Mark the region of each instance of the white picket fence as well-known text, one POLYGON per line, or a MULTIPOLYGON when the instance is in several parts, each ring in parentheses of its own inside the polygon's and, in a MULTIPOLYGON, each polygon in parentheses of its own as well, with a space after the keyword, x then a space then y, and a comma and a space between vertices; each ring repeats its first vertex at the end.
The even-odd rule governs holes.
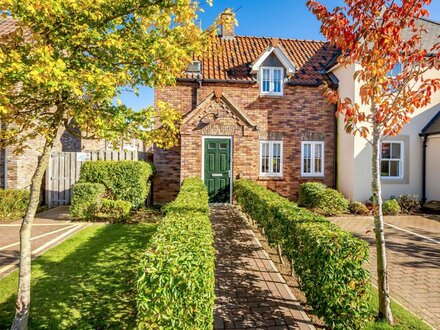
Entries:
POLYGON ((54 152, 51 156, 46 174, 46 203, 51 207, 70 204, 72 193, 72 187, 79 179, 81 166, 85 161, 106 160, 146 160, 146 153, 135 151, 90 151, 88 152, 54 152))

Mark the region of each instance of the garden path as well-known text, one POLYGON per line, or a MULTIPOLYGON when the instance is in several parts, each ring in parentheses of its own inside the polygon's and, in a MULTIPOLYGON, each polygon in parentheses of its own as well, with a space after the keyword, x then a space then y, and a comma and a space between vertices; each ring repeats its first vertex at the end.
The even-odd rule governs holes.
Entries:
POLYGON ((310 320, 264 249, 250 228, 248 228, 239 212, 229 205, 211 207, 211 216, 212 226, 215 233, 216 263, 216 302, 214 316, 214 329, 314 329, 310 320))

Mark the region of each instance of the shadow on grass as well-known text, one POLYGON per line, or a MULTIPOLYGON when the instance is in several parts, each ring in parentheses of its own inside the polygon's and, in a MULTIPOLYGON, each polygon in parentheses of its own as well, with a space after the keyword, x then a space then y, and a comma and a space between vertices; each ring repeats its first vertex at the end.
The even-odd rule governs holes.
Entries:
MULTIPOLYGON (((33 265, 32 297, 29 329, 110 329, 130 329, 135 327, 136 312, 135 299, 135 280, 138 262, 152 235, 156 229, 156 225, 108 225, 95 229, 93 233, 86 232, 92 227, 85 229, 86 233, 81 232, 74 238, 65 242, 47 253, 35 261, 33 265), (81 235, 88 235, 86 239, 75 244, 75 240, 81 240, 81 235)), ((15 293, 6 301, 0 305, 0 329, 8 328, 13 317, 15 298, 15 293)), ((17 272, 10 275, 17 277, 17 272)))

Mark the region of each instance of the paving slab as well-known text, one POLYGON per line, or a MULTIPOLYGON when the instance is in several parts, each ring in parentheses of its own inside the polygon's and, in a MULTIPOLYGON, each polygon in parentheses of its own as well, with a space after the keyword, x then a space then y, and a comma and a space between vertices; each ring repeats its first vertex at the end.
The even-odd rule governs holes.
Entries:
POLYGON ((211 221, 215 233, 216 263, 216 300, 214 316, 214 329, 314 329, 313 325, 300 304, 253 233, 251 229, 247 227, 239 212, 230 206, 211 206, 211 221))
MULTIPOLYGON (((32 257, 35 258, 54 246, 60 243, 69 237, 89 225, 85 223, 71 222, 67 206, 60 206, 41 213, 37 214, 33 224, 31 237, 32 249, 32 257)), ((10 223, 0 223, 0 278, 8 274, 18 267, 19 263, 19 232, 22 221, 17 221, 10 223)))
MULTIPOLYGON (((399 216, 385 217, 385 233, 391 297, 412 311, 436 329, 440 329, 440 222, 436 216, 420 216, 399 216)), ((370 245, 370 260, 369 267, 374 285, 377 281, 376 268, 377 264, 374 231, 373 217, 337 217, 330 220, 362 239, 366 240, 370 245)))

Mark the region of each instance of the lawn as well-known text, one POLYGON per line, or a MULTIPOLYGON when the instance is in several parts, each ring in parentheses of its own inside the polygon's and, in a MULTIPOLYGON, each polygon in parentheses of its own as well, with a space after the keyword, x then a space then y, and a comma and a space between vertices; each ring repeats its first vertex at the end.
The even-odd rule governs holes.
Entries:
MULTIPOLYGON (((58 329, 62 328, 93 329, 113 328, 118 329, 130 329, 135 328, 136 309, 135 302, 135 290, 134 281, 138 262, 143 251, 147 248, 150 239, 156 228, 156 224, 122 225, 102 225, 94 224, 44 254, 33 262, 32 271, 32 299, 29 325, 29 329, 58 329)), ((9 328, 13 317, 18 273, 16 271, 0 281, 0 329, 9 328)))
MULTIPOLYGON (((407 330, 411 329, 416 330, 433 330, 425 323, 418 317, 400 305, 392 301, 391 305, 393 314, 395 321, 395 323, 392 327, 385 322, 378 322, 380 321, 373 322, 364 329, 367 330, 407 330)), ((371 299, 369 304, 372 315, 376 315, 378 308, 378 295, 376 290, 374 290, 374 294, 371 299)))

